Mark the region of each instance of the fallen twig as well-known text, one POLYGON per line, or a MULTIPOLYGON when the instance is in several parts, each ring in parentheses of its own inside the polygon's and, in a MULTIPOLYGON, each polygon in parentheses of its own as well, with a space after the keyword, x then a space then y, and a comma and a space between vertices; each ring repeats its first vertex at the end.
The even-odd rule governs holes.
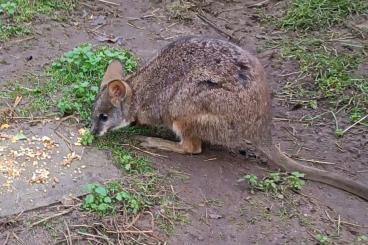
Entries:
POLYGON ((152 233, 153 233, 153 230, 123 230, 119 231, 119 230, 117 231, 105 231, 108 233, 117 234, 121 233, 120 234, 128 233, 135 234, 152 233))
POLYGON ((67 235, 68 243, 70 245, 72 245, 72 242, 70 230, 66 221, 65 220, 64 218, 64 223, 66 227, 67 231, 67 235))
POLYGON ((120 4, 113 2, 105 0, 96 0, 103 3, 114 5, 117 6, 120 6, 120 4))
POLYGON ((296 158, 298 160, 308 162, 320 164, 333 165, 337 164, 335 163, 326 161, 322 161, 311 159, 298 158, 300 157, 296 158))
POLYGON ((18 43, 30 40, 35 38, 36 37, 33 36, 25 38, 12 41, 12 43, 18 43))
POLYGON ((201 14, 197 13, 198 18, 199 18, 204 22, 215 30, 219 33, 226 37, 230 40, 234 42, 235 43, 239 44, 239 40, 238 40, 235 38, 230 34, 220 28, 215 24, 208 19, 208 18, 201 14))
POLYGON ((79 122, 79 121, 77 117, 76 118, 73 114, 68 116, 67 116, 60 119, 59 123, 55 128, 54 130, 56 130, 60 127, 63 122, 71 118, 74 119, 78 124, 79 122))
POLYGON ((80 206, 80 204, 79 204, 75 206, 74 207, 59 213, 49 216, 38 221, 31 224, 30 227, 32 227, 45 222, 51 219, 67 214, 74 210, 75 210, 75 208, 80 206))
POLYGON ((70 152, 74 152, 71 146, 72 145, 70 141, 63 135, 56 130, 54 130, 55 134, 59 136, 59 137, 63 139, 67 146, 70 151, 70 152))

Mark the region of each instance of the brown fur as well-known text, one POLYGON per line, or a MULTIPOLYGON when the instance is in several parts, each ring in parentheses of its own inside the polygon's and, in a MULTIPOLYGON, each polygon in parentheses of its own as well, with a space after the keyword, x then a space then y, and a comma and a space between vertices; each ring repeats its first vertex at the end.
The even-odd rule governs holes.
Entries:
POLYGON ((271 99, 263 68, 258 59, 239 47, 229 42, 216 39, 197 37, 185 37, 174 42, 161 50, 160 54, 134 75, 126 78, 123 82, 123 77, 116 79, 116 74, 121 74, 122 67, 116 68, 116 61, 109 66, 95 104, 93 118, 93 131, 98 134, 102 134, 121 125, 125 126, 134 121, 141 124, 158 125, 163 125, 173 130, 181 139, 180 143, 172 142, 162 139, 148 138, 144 140, 144 146, 151 147, 183 153, 201 153, 201 141, 233 148, 245 148, 249 141, 286 170, 303 171, 307 178, 332 185, 368 199, 368 188, 351 180, 335 175, 330 175, 325 171, 305 166, 298 163, 283 155, 273 146, 271 136, 271 99), (120 80, 121 86, 121 91, 131 91, 130 95, 123 92, 116 95, 109 95, 107 87, 111 86, 112 81, 120 80), (106 123, 99 123, 98 117, 103 114, 109 117, 106 123), (117 107, 113 105, 116 100, 121 101, 117 107))

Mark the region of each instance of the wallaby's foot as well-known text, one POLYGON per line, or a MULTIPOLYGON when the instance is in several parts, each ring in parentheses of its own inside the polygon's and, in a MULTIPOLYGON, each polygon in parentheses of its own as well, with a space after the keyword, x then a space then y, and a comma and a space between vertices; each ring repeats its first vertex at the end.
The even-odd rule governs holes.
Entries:
POLYGON ((187 138, 183 139, 180 143, 162 139, 160 138, 150 137, 138 136, 140 137, 136 137, 136 139, 143 141, 140 145, 147 148, 154 148, 167 151, 170 151, 182 154, 197 154, 201 153, 201 140, 196 138, 187 138))

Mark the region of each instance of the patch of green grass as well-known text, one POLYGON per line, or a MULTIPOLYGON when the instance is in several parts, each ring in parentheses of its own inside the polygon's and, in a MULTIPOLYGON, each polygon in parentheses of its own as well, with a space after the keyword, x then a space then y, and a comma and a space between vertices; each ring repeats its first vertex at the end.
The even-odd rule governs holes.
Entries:
POLYGON ((321 39, 306 38, 295 41, 285 42, 281 50, 284 57, 298 61, 302 75, 308 78, 310 82, 306 82, 302 86, 291 88, 295 90, 292 94, 298 97, 302 97, 308 99, 312 108, 317 106, 317 100, 327 100, 331 102, 335 108, 339 108, 345 106, 350 109, 351 121, 357 121, 368 112, 368 77, 356 77, 353 75, 364 58, 364 55, 358 51, 353 51, 342 49, 338 50, 326 47, 327 44, 321 39))
POLYGON ((25 35, 31 32, 29 23, 33 20, 35 16, 42 14, 55 14, 55 10, 62 10, 67 11, 72 9, 76 6, 77 2, 76 0, 63 0, 59 1, 55 0, 39 0, 35 1, 29 0, 0 0, 0 42, 8 39, 12 37, 25 35))
POLYGON ((335 24, 343 22, 350 15, 362 13, 368 9, 367 1, 363 0, 292 0, 290 8, 287 10, 286 14, 279 23, 281 27, 285 29, 305 31, 323 29, 330 27, 335 24))
POLYGON ((113 59, 120 60, 124 65, 125 73, 129 74, 136 70, 138 64, 132 53, 125 49, 117 48, 100 47, 93 49, 91 44, 83 44, 66 53, 61 57, 56 59, 47 70, 48 82, 43 82, 40 78, 34 77, 26 78, 22 85, 13 83, 6 89, 0 92, 0 97, 13 100, 18 96, 21 96, 29 102, 27 106, 23 106, 18 112, 23 116, 27 116, 31 113, 44 113, 54 107, 63 115, 72 114, 79 114, 83 122, 88 125, 90 120, 92 105, 99 89, 99 85, 102 79, 108 64, 113 59), (29 85, 23 85, 24 83, 29 85))
POLYGON ((304 186, 305 182, 300 178, 304 178, 304 174, 297 172, 293 172, 288 175, 282 175, 279 173, 270 173, 270 175, 266 177, 261 180, 259 180, 257 176, 253 175, 247 175, 241 178, 239 181, 245 181, 253 188, 259 190, 263 192, 280 193, 284 192, 287 189, 300 190, 304 186))

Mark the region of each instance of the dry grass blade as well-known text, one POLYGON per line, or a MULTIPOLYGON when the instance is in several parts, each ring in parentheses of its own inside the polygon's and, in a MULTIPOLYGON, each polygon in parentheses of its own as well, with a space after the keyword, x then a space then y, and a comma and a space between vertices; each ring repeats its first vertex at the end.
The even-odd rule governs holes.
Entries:
POLYGON ((350 126, 343 131, 342 134, 346 134, 345 133, 356 125, 363 121, 367 118, 368 118, 368 114, 366 115, 360 119, 350 126))
POLYGON ((120 6, 120 4, 118 3, 113 2, 105 0, 97 0, 100 2, 112 5, 116 6, 120 6))
POLYGON ((8 242, 10 236, 10 232, 8 232, 5 240, 3 243, 3 245, 6 245, 8 242))
POLYGON ((311 159, 298 158, 300 157, 296 158, 298 160, 308 162, 320 164, 333 165, 337 164, 335 163, 326 161, 322 161, 311 159))
POLYGON ((122 146, 126 146, 130 147, 134 149, 150 155, 156 157, 168 158, 168 156, 155 153, 147 151, 130 144, 121 144, 122 146))
POLYGON ((368 228, 368 225, 362 225, 351 223, 346 221, 342 221, 340 218, 340 214, 339 217, 337 220, 332 218, 331 217, 327 211, 326 209, 325 212, 325 213, 328 219, 333 223, 337 222, 340 227, 340 224, 343 224, 355 227, 366 228, 368 228))
POLYGON ((64 223, 66 227, 67 231, 67 234, 66 239, 68 240, 68 244, 70 245, 74 244, 72 242, 70 230, 68 225, 65 219, 64 218, 64 223))
POLYGON ((248 8, 261 7, 262 7, 268 4, 269 2, 270 4, 270 0, 265 0, 263 1, 262 1, 258 3, 247 6, 248 8))
POLYGON ((115 244, 113 243, 112 243, 108 237, 97 235, 92 234, 84 232, 78 231, 77 232, 78 234, 89 237, 102 239, 106 241, 108 243, 106 244, 113 245, 115 244))

